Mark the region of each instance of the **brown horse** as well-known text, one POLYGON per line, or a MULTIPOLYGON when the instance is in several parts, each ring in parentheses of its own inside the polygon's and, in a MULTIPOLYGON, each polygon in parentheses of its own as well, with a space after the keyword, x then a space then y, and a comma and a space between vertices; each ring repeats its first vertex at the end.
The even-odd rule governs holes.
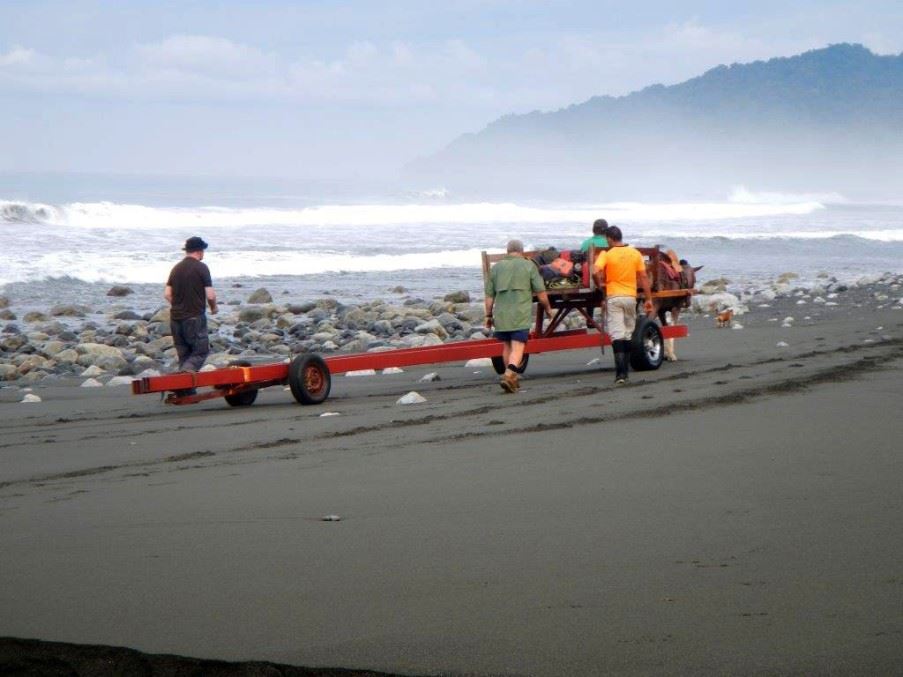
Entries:
MULTIPOLYGON (((647 263, 647 273, 654 282, 652 292, 687 289, 691 291, 695 286, 696 274, 703 266, 691 267, 687 261, 679 259, 673 250, 669 250, 666 257, 659 258, 658 271, 651 270, 653 262, 647 263)), ((681 309, 690 307, 691 296, 685 296, 658 298, 653 300, 654 311, 662 326, 669 324, 676 325, 678 321, 681 309), (667 321, 666 313, 670 313, 670 322, 667 321)), ((674 339, 664 339, 665 358, 671 361, 678 361, 674 349, 674 339)))

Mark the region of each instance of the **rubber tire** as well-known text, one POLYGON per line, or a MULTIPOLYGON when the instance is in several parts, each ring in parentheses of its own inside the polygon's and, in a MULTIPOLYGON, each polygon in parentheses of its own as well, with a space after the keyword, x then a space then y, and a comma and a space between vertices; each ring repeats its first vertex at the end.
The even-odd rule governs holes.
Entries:
POLYGON ((298 403, 305 405, 319 404, 327 400, 331 387, 331 376, 328 366, 323 358, 315 354, 297 355, 289 366, 288 379, 292 394, 298 403), (311 370, 315 370, 317 374, 317 387, 313 390, 306 377, 311 370))
MULTIPOLYGON (((491 359, 493 368, 497 374, 501 375, 505 373, 507 366, 501 356, 493 356, 491 359)), ((529 354, 525 354, 519 366, 519 373, 523 374, 526 370, 529 360, 529 354)))
POLYGON ((642 317, 637 323, 631 341, 630 366, 635 371, 647 371, 659 369, 664 359, 664 345, 661 330, 657 323, 647 317, 642 317), (650 350, 647 344, 650 340, 656 349, 650 350))
POLYGON ((256 389, 252 389, 229 395, 224 396, 225 401, 231 406, 236 407, 252 405, 256 399, 259 391, 256 389))

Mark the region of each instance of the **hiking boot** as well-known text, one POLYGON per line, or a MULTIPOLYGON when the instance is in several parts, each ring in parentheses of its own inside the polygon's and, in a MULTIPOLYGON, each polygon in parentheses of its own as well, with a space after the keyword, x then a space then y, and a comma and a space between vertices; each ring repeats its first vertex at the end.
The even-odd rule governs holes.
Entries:
POLYGON ((505 392, 512 393, 516 393, 519 388, 519 380, 517 374, 507 370, 500 380, 500 386, 505 392))

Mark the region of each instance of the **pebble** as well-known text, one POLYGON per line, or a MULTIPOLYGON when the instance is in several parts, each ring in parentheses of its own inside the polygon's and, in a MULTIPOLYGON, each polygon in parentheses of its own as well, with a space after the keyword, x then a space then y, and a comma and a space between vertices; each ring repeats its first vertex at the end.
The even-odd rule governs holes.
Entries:
POLYGON ((330 417, 342 415, 338 412, 325 412, 321 414, 320 413, 319 417, 330 417))
POLYGON ((103 384, 99 381, 93 378, 89 378, 83 382, 80 387, 101 387, 103 384))
POLYGON ((335 514, 330 514, 322 517, 320 521, 331 522, 338 522, 342 520, 342 516, 335 514))
POLYGON ((398 374, 405 373, 403 369, 396 367, 390 367, 382 370, 382 374, 398 374))
POLYGON ((776 347, 782 348, 789 347, 788 343, 784 341, 780 341, 776 343, 776 347))
POLYGON ((345 377, 354 377, 371 376, 376 374, 376 369, 364 369, 362 370, 354 370, 346 372, 345 377))
POLYGON ((415 391, 411 391, 403 396, 397 400, 397 404, 403 405, 418 404, 426 402, 426 398, 421 395, 415 391))
POLYGON ((421 382, 433 382, 440 381, 441 379, 438 373, 434 372, 429 372, 423 376, 418 380, 421 382))
POLYGON ((129 376, 115 376, 106 383, 106 386, 110 387, 111 386, 130 386, 135 377, 129 376))
POLYGON ((469 360, 464 364, 465 368, 475 368, 490 367, 492 366, 492 362, 491 358, 478 358, 469 360))
POLYGON ((734 322, 731 328, 734 330, 740 330, 744 329, 744 326, 738 322, 734 322))
POLYGON ((31 393, 27 393, 23 398, 20 403, 39 403, 43 400, 37 395, 31 393))

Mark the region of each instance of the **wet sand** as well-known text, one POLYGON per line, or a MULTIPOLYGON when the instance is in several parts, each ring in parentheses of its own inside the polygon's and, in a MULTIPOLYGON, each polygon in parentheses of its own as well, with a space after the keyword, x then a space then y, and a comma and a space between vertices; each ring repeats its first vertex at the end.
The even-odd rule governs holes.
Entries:
POLYGON ((262 392, 254 407, 233 410, 220 401, 179 408, 117 388, 36 387, 42 404, 20 405, 21 391, 0 390, 0 636, 129 647, 141 651, 217 659, 368 669, 407 674, 889 674, 903 665, 903 421, 903 311, 864 300, 805 312, 785 301, 738 318, 744 329, 715 329, 711 318, 690 318, 691 338, 678 342, 679 361, 633 377, 630 387, 614 388, 610 352, 598 367, 586 365, 599 351, 574 351, 533 357, 520 394, 503 395, 491 371, 444 364, 371 377, 334 377, 332 397, 321 407, 300 407, 279 387, 262 392), (398 406, 397 398, 413 388, 429 399, 424 405, 398 406), (428 370, 441 374, 438 383, 416 382, 428 370), (770 319, 796 316, 792 329, 770 319))

